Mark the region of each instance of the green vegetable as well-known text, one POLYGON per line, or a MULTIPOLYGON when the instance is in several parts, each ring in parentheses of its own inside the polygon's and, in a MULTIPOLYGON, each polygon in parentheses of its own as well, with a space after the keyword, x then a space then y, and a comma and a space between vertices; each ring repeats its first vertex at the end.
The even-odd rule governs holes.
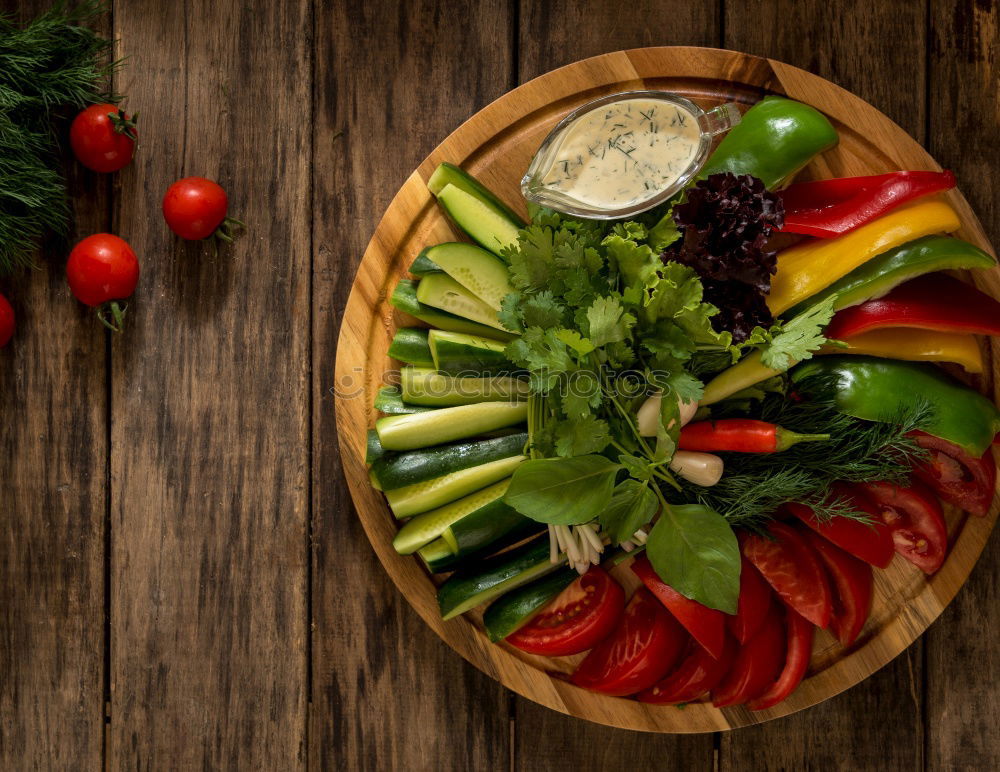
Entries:
POLYGON ((485 378, 463 377, 455 377, 429 369, 411 367, 400 370, 400 381, 403 402, 414 405, 449 406, 497 400, 514 401, 527 398, 528 384, 525 380, 499 376, 485 378))
POLYGON ((440 330, 485 337, 496 340, 509 340, 515 336, 508 332, 469 320, 465 318, 422 303, 417 298, 417 282, 410 279, 400 279, 390 299, 390 304, 397 309, 440 330))
POLYGON ((415 413, 425 412, 434 408, 404 403, 401 393, 399 388, 391 386, 380 387, 374 403, 375 409, 388 415, 407 415, 415 413))
POLYGON ((398 329, 389 348, 388 355, 393 358, 418 367, 430 368, 434 366, 433 360, 428 342, 428 330, 421 328, 412 328, 404 327, 398 329))
POLYGON ((376 429, 369 429, 367 435, 365 463, 369 465, 376 463, 379 459, 383 458, 386 452, 382 447, 378 439, 378 435, 376 429))
POLYGON ((558 525, 570 525, 590 522, 606 508, 611 500, 616 475, 620 467, 601 455, 583 455, 569 458, 530 460, 520 465, 515 473, 505 499, 507 503, 526 516, 540 522, 558 525))
POLYGON ((507 265, 491 252, 470 244, 459 242, 450 242, 431 247, 421 252, 421 257, 438 267, 474 295, 496 311, 500 310, 502 298, 514 289, 509 284, 507 265))
POLYGON ((406 522, 393 539, 393 547, 401 554, 411 554, 421 547, 440 536, 450 527, 481 509, 487 509, 489 519, 510 508, 503 503, 503 496, 509 484, 510 480, 506 479, 437 508, 423 513, 406 522))
POLYGON ((486 249, 499 255, 502 250, 516 241, 518 231, 522 225, 519 219, 511 219, 506 212, 498 208, 490 201, 476 194, 458 187, 454 184, 447 184, 437 195, 437 200, 452 221, 473 240, 486 249))
POLYGON ((510 476, 525 457, 517 455, 476 466, 452 472, 439 477, 387 491, 385 495, 391 510, 397 518, 406 518, 442 506, 510 476))
POLYGON ((503 327, 497 319, 496 311, 446 273, 431 273, 425 275, 420 281, 416 289, 417 299, 420 303, 492 328, 504 332, 503 327))
POLYGON ((493 509, 482 509, 445 530, 441 537, 425 545, 417 553, 430 571, 436 573, 455 570, 472 565, 483 557, 496 552, 529 536, 533 536, 545 529, 544 525, 524 517, 510 507, 493 509))
POLYGON ((524 221, 497 196, 472 175, 455 165, 443 161, 427 181, 427 188, 436 196, 440 194, 446 185, 451 184, 487 204, 519 227, 523 227, 524 221))
POLYGON ((507 593, 492 603, 483 614, 483 623, 490 641, 498 642, 525 625, 550 602, 579 577, 578 573, 571 568, 563 567, 556 571, 507 593))
POLYGON ((434 367, 445 374, 479 377, 489 374, 509 373, 517 369, 507 357, 505 344, 498 341, 473 335, 439 330, 431 330, 428 340, 434 367))
MULTIPOLYGON (((659 506, 657 498, 647 482, 641 482, 636 479, 629 478, 617 485, 609 503, 597 516, 603 532, 608 534, 613 543, 620 543, 632 538, 637 530, 651 521, 659 506)), ((650 472, 642 470, 637 473, 646 477, 650 472)))
POLYGON ((435 263, 428 255, 429 250, 436 248, 432 246, 423 249, 411 265, 408 272, 419 277, 430 273, 441 272, 443 269, 435 263))
POLYGON ((423 448, 480 434, 484 432, 515 425, 524 421, 527 414, 527 403, 485 402, 476 404, 437 409, 406 415, 387 415, 376 420, 376 429, 383 447, 390 450, 408 450, 423 448))

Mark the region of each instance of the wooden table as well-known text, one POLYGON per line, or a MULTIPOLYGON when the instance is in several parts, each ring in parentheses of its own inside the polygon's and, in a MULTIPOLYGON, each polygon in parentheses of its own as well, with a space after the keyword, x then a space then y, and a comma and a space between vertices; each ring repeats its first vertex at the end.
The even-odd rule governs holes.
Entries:
MULTIPOLYGON (((395 189, 430 149, 465 118, 518 83, 575 59, 620 48, 669 44, 720 46, 778 58, 830 78, 883 109, 952 170, 996 243, 1000 244, 1000 113, 997 108, 1000 8, 988 1, 689 0, 612 2, 497 0, 314 3, 303 0, 118 0, 103 26, 130 60, 115 81, 140 117, 141 148, 135 163, 112 178, 71 169, 76 235, 111 229, 129 240, 142 260, 142 280, 123 335, 111 337, 67 292, 60 253, 46 254, 42 269, 1 283, 20 316, 16 342, 0 352, 0 529, 0 768, 292 768, 302 766, 377 769, 735 769, 996 768, 1000 764, 999 691, 1000 547, 994 538, 962 593, 924 637, 880 673, 836 699, 787 719, 727 734, 678 737, 627 733, 571 719, 513 696, 440 643, 392 588, 355 519, 339 468, 331 388, 339 316, 364 246, 395 189), (171 180, 194 173, 220 180, 249 233, 221 253, 173 238, 159 215, 159 201, 171 180)), ((0 9, 26 15, 48 5, 47 0, 0 0, 0 9)))

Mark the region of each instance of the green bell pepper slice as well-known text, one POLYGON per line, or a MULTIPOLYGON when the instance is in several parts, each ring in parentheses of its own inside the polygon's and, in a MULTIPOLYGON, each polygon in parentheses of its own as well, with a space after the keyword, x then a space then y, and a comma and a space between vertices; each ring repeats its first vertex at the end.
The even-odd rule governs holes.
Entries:
POLYGON ((997 261, 983 250, 963 240, 945 236, 933 235, 914 240, 886 252, 864 263, 824 290, 790 309, 783 315, 790 318, 832 295, 838 295, 833 305, 836 310, 859 304, 870 299, 881 297, 898 285, 920 275, 936 271, 963 269, 993 268, 997 261))
POLYGON ((829 356, 808 361, 791 370, 792 381, 798 383, 809 376, 818 375, 832 376, 837 407, 841 412, 860 419, 890 423, 906 411, 916 411, 926 404, 930 411, 917 427, 927 433, 957 444, 972 456, 978 458, 989 448, 1000 427, 1000 411, 990 400, 931 365, 859 356, 829 356))

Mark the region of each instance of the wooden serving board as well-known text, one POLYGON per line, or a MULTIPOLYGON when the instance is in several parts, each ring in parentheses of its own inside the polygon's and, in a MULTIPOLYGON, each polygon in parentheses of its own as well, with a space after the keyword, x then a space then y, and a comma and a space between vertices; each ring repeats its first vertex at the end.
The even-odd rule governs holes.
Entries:
MULTIPOLYGON (((603 94, 642 88, 680 92, 706 109, 728 100, 748 106, 770 93, 783 94, 823 110, 840 132, 840 144, 806 168, 800 179, 880 173, 900 169, 940 169, 920 145, 873 106, 826 80, 779 62, 729 51, 688 47, 634 49, 598 56, 555 70, 508 93, 466 121, 424 160, 403 185, 384 215, 363 257, 348 301, 339 338, 336 368, 337 424, 345 474, 359 516, 376 553, 400 591, 445 642, 473 664, 519 694, 564 713, 608 725, 645 731, 679 733, 717 731, 761 722, 806 708, 851 687, 897 656, 933 622, 962 585, 981 552, 998 514, 995 504, 987 518, 968 517, 957 511, 948 511, 950 552, 942 568, 930 579, 897 556, 887 571, 876 570, 873 611, 858 642, 846 651, 825 631, 818 632, 808 677, 789 699, 770 710, 754 713, 740 707, 719 710, 701 702, 677 709, 598 695, 572 686, 560 676, 571 671, 575 660, 534 657, 487 640, 477 612, 444 623, 436 606, 436 584, 416 557, 399 557, 390 544, 397 527, 381 494, 370 487, 364 462, 366 434, 376 417, 372 404, 377 390, 398 366, 386 353, 397 326, 419 324, 391 309, 387 297, 422 247, 457 237, 424 184, 440 161, 458 163, 523 212, 518 183, 541 140, 563 114, 603 94)), ((947 195, 964 221, 958 236, 993 252, 980 224, 959 191, 947 195)), ((996 400, 996 343, 989 344, 987 376, 975 384, 996 400)), ((1000 299, 1000 269, 973 275, 979 287, 1000 299)), ((631 571, 616 572, 623 581, 630 581, 631 571)))

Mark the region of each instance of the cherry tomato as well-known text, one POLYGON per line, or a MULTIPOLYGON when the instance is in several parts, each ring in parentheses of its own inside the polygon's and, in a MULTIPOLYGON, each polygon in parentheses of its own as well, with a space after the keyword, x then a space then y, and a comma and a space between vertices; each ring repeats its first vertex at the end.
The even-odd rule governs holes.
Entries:
POLYGON ((124 111, 111 104, 99 104, 90 106, 78 114, 72 123, 70 130, 70 143, 76 157, 86 167, 94 171, 105 173, 117 171, 131 162, 134 154, 137 137, 135 122, 137 115, 129 117, 124 111))
POLYGON ((139 265, 135 253, 124 240, 112 234, 100 233, 88 237, 79 242, 70 253, 66 269, 70 288, 77 299, 89 306, 98 308, 98 316, 105 325, 120 332, 124 309, 117 301, 127 298, 134 293, 139 277, 139 265))
MULTIPOLYGON (((790 608, 786 608, 785 614, 786 644, 786 652, 784 666, 777 678, 764 693, 752 700, 748 706, 750 710, 763 710, 778 704, 792 694, 804 677, 811 657, 814 633, 815 628, 809 621, 790 608)), ((865 570, 872 571, 868 566, 864 566, 865 570)))
POLYGON ((880 568, 886 568, 891 562, 894 555, 894 548, 891 534, 880 518, 877 508, 865 495, 857 490, 839 484, 832 487, 832 495, 849 501, 853 509, 865 513, 873 524, 869 524, 843 517, 834 517, 824 522, 819 522, 810 508, 798 503, 785 504, 785 509, 822 536, 856 557, 880 568))
POLYGON ((201 177, 189 177, 177 181, 169 187, 163 199, 162 209, 165 220, 172 231, 182 238, 189 240, 200 240, 215 235, 224 240, 232 242, 233 238, 232 230, 235 225, 243 226, 240 221, 227 217, 228 197, 223 188, 215 182, 201 177))
POLYGON ((571 677, 571 681, 578 686, 614 696, 624 696, 636 693, 648 688, 664 677, 674 664, 683 650, 686 638, 682 628, 646 588, 639 588, 626 607, 622 621, 611 636, 592 649, 571 677))
POLYGON ((786 636, 781 612, 774 606, 757 633, 737 651, 732 667, 718 686, 712 692, 714 707, 725 707, 744 703, 759 696, 775 681, 782 669, 785 659, 786 636))
POLYGON ((918 477, 929 486, 943 499, 976 516, 985 516, 992 502, 996 484, 996 468, 989 447, 980 459, 974 458, 955 444, 916 430, 910 434, 921 447, 931 451, 929 460, 916 466, 915 471, 918 477))
POLYGON ((679 666, 654 686, 638 694, 637 699, 642 702, 662 705, 687 703, 698 699, 716 687, 729 670, 738 647, 732 637, 726 636, 723 654, 719 659, 714 658, 697 642, 690 640, 679 666))
POLYGON ((935 573, 945 560, 947 549, 947 530, 940 502, 931 490, 917 479, 912 479, 908 488, 886 482, 857 484, 880 508, 880 516, 889 528, 893 538, 896 552, 929 575, 935 573))
POLYGON ((647 558, 643 556, 634 562, 631 568, 644 584, 691 635, 694 639, 706 649, 711 656, 718 658, 722 656, 725 644, 725 613, 709 608, 682 595, 662 581, 647 558))
POLYGON ((833 610, 830 626, 831 631, 846 648, 854 643, 868 618, 871 607, 873 582, 872 569, 870 565, 852 556, 814 532, 803 528, 803 535, 814 549, 825 567, 834 589, 833 610))
POLYGON ((0 347, 6 346, 13 336, 15 328, 15 316, 13 308, 4 296, 0 293, 0 347))
POLYGON ((755 567, 741 554, 740 590, 737 614, 726 619, 730 631, 740 644, 746 643, 759 628, 766 618, 772 603, 772 591, 755 567))
POLYGON ((825 628, 829 623, 832 611, 832 595, 827 576, 815 553, 802 536, 788 525, 780 522, 772 522, 769 528, 772 538, 748 533, 743 544, 743 552, 783 600, 815 625, 825 628))
POLYGON ((595 565, 572 583, 526 625, 507 637, 506 642, 529 653, 551 656, 576 654, 591 648, 609 635, 619 622, 625 606, 624 590, 608 573, 595 565))

